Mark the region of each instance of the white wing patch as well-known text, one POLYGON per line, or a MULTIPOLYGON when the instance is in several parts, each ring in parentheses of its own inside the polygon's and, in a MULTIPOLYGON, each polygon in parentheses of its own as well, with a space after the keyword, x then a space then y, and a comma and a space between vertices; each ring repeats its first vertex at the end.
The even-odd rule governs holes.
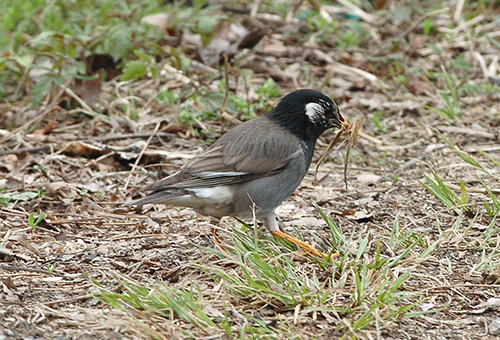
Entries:
POLYGON ((318 103, 314 102, 311 102, 305 105, 305 112, 306 114, 309 118, 312 123, 319 123, 323 121, 324 119, 324 109, 322 105, 318 103))
POLYGON ((211 178, 222 177, 231 177, 245 175, 249 173, 245 172, 217 172, 209 171, 206 171, 198 173, 198 176, 209 179, 211 178))

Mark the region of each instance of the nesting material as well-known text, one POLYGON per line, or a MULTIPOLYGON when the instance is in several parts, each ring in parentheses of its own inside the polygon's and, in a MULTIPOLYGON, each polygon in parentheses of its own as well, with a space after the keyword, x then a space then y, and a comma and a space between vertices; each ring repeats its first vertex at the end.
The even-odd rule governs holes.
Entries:
POLYGON ((340 129, 335 137, 332 141, 327 149, 322 155, 317 163, 315 171, 314 180, 317 181, 317 176, 318 170, 320 166, 324 160, 338 142, 343 133, 346 133, 347 137, 346 140, 348 144, 347 151, 345 156, 344 169, 344 181, 347 189, 347 169, 349 153, 351 146, 356 147, 357 136, 361 128, 364 121, 364 115, 359 118, 355 118, 352 123, 345 121, 342 126, 342 129, 340 129))

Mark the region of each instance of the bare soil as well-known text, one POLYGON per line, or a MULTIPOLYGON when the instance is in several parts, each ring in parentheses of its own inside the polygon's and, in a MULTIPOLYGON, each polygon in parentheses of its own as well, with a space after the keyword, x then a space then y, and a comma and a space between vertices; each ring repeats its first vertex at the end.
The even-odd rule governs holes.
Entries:
MULTIPOLYGON (((491 325, 499 321, 497 304, 487 305, 499 297, 498 233, 485 241, 484 232, 495 221, 486 212, 485 201, 491 203, 479 178, 499 197, 498 167, 479 151, 486 151, 493 159, 500 160, 499 136, 500 114, 499 94, 461 94, 459 100, 463 116, 453 123, 425 107, 443 108, 443 104, 434 87, 442 88, 441 78, 429 79, 425 74, 442 72, 452 58, 461 55, 472 65, 472 69, 452 71, 467 84, 482 84, 489 81, 476 54, 498 71, 498 46, 466 33, 482 29, 480 36, 499 30, 489 15, 477 24, 459 31, 450 43, 426 35, 409 20, 399 28, 390 23, 365 25, 375 29, 381 51, 328 49, 323 45, 294 43, 291 23, 283 23, 250 51, 243 67, 254 69, 252 87, 272 76, 284 95, 298 86, 318 89, 334 98, 347 118, 367 116, 355 150, 351 148, 347 173, 347 190, 343 181, 345 146, 337 147, 320 167, 318 182, 314 182, 314 165, 297 191, 277 211, 284 229, 292 232, 294 226, 321 250, 326 246, 309 238, 308 228, 327 240, 329 232, 313 202, 334 218, 346 237, 368 235, 371 249, 379 248, 382 256, 391 255, 388 239, 397 217, 401 230, 419 235, 426 246, 440 240, 434 252, 421 261, 405 260, 413 272, 404 289, 421 292, 427 303, 440 312, 388 322, 381 329, 371 326, 356 336, 369 339, 499 339, 491 325), (458 215, 421 186, 424 173, 432 176, 432 170, 458 195, 463 180, 473 212, 458 215), (392 53, 399 54, 397 64, 404 70, 414 69, 404 86, 395 82, 390 70, 396 64, 377 60, 392 53), (484 165, 494 176, 487 175, 461 160, 440 135, 484 165), (439 58, 425 43, 441 44, 442 54, 439 58), (269 65, 269 72, 258 71, 256 59, 269 65), (342 73, 337 64, 348 64, 352 69, 342 73), (376 110, 381 112, 379 127, 374 124, 376 110), (371 73, 373 78, 354 73, 354 69, 371 73)), ((220 121, 205 121, 191 126, 177 122, 180 106, 170 106, 147 100, 164 85, 179 93, 194 89, 205 94, 219 91, 216 84, 225 74, 215 68, 194 70, 182 80, 168 72, 158 82, 148 79, 126 84, 104 82, 97 107, 107 117, 91 117, 75 110, 58 109, 49 97, 40 108, 31 109, 20 102, 0 105, 0 186, 5 194, 44 191, 43 195, 0 206, 0 339, 147 339, 151 337, 129 317, 94 298, 98 290, 92 280, 112 290, 119 275, 148 286, 160 279, 177 287, 190 280, 212 287, 216 284, 195 267, 213 263, 214 257, 198 247, 217 248, 208 218, 184 209, 159 206, 136 210, 121 205, 140 195, 140 188, 169 173, 209 144, 203 140, 222 134, 220 121), (136 102, 139 121, 132 121, 115 101, 120 98, 129 104, 131 95, 144 99, 136 102), (41 211, 45 218, 33 229, 27 218, 33 212, 35 221, 41 211), (139 154, 144 151, 138 165, 134 165, 139 154), (157 126, 156 136, 147 140, 157 126)), ((326 339, 340 336, 335 325, 313 321, 296 325, 294 338, 326 339)), ((163 320, 166 338, 184 338, 180 320, 163 320)), ((317 145, 316 162, 334 136, 334 131, 324 135, 317 145)), ((453 13, 442 12, 432 17, 444 27, 451 22, 453 13)), ((245 86, 239 85, 236 91, 246 98, 245 86)), ((239 222, 225 218, 226 227, 239 222)), ((223 242, 231 242, 221 229, 223 242)), ((277 102, 278 98, 269 98, 269 106, 277 102)), ((489 75, 498 81, 498 72, 489 75)))

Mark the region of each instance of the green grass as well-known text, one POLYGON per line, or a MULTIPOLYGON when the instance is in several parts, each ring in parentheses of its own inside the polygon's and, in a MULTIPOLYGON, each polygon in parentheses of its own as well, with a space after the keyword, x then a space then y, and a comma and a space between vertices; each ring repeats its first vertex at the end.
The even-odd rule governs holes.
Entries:
POLYGON ((95 54, 109 56, 116 64, 116 68, 122 72, 121 81, 141 78, 149 71, 153 78, 157 78, 163 62, 167 61, 176 67, 176 60, 181 62, 184 71, 187 65, 182 53, 175 49, 165 49, 157 43, 168 38, 157 27, 141 22, 142 17, 156 13, 170 13, 168 28, 178 33, 184 30, 200 34, 205 45, 212 39, 214 27, 228 18, 214 14, 215 6, 205 6, 205 0, 192 1, 192 6, 184 6, 177 2, 167 4, 161 1, 136 2, 132 1, 92 0, 84 2, 78 1, 59 1, 37 0, 25 3, 6 1, 0 1, 2 16, 0 23, 0 50, 4 51, 0 57, 0 98, 9 101, 17 100, 28 94, 34 107, 48 94, 66 84, 71 84, 74 79, 88 80, 91 74, 89 62, 95 54), (155 62, 155 56, 161 61, 155 62))
POLYGON ((3 192, 6 188, 0 188, 0 204, 9 207, 13 206, 16 202, 20 201, 21 202, 29 201, 45 194, 45 192, 41 189, 40 189, 35 192, 31 191, 27 191, 19 193, 15 193, 3 192))
POLYGON ((424 105, 427 109, 451 121, 456 121, 462 118, 463 114, 461 104, 459 98, 459 94, 458 89, 461 85, 457 85, 457 78, 454 74, 450 74, 449 71, 442 67, 442 71, 439 75, 442 80, 443 86, 441 90, 434 85, 437 93, 441 100, 442 108, 437 108, 426 105, 424 105))
POLYGON ((432 172, 432 177, 425 174, 423 174, 426 182, 418 180, 422 186, 435 196, 436 198, 448 207, 454 210, 457 215, 461 214, 463 210, 464 211, 471 211, 472 207, 468 203, 468 195, 463 181, 460 181, 460 186, 461 190, 459 195, 455 194, 444 182, 435 172, 432 172))
MULTIPOLYGON (((199 247, 209 255, 210 261, 191 260, 190 267, 198 269, 192 278, 187 277, 177 284, 169 284, 160 281, 152 285, 145 285, 117 276, 118 286, 113 289, 103 287, 94 281, 100 290, 98 298, 109 305, 122 311, 146 329, 153 318, 159 317, 176 323, 187 337, 196 337, 196 334, 224 333, 233 338, 277 338, 279 334, 294 334, 295 327, 293 313, 303 321, 313 323, 318 318, 337 321, 332 330, 338 337, 359 337, 365 330, 392 325, 402 318, 417 317, 424 313, 418 307, 424 299, 419 291, 407 290, 406 284, 412 275, 412 270, 407 265, 409 259, 415 264, 432 254, 437 244, 425 245, 421 237, 402 231, 399 227, 399 219, 395 220, 389 244, 392 255, 382 254, 379 247, 372 243, 368 234, 354 234, 346 238, 330 216, 319 210, 331 232, 325 243, 334 249, 340 248, 344 251, 337 261, 323 261, 307 256, 298 261, 294 246, 271 238, 268 234, 255 236, 255 230, 243 225, 232 229, 231 243, 223 245, 224 249, 199 247), (240 322, 235 322, 235 312, 239 315, 240 322), (266 309, 264 316, 259 313, 266 309)), ((310 235, 321 240, 313 231, 309 230, 310 235)))
MULTIPOLYGON (((457 214, 454 224, 448 230, 446 236, 440 227, 441 224, 437 213, 436 217, 442 243, 450 242, 455 244, 458 239, 465 240, 473 238, 475 242, 470 247, 476 252, 481 252, 481 257, 470 269, 470 275, 481 273, 484 278, 496 277, 489 273, 495 273, 500 266, 500 248, 498 244, 498 235, 500 228, 497 221, 500 214, 500 202, 496 195, 481 176, 481 174, 494 181, 493 183, 498 183, 499 179, 496 173, 500 167, 500 163, 492 157, 479 149, 479 153, 489 162, 488 166, 469 154, 460 150, 441 134, 441 137, 460 160, 479 172, 477 178, 484 190, 482 203, 478 202, 468 202, 470 194, 462 179, 460 183, 460 192, 456 193, 447 185, 437 173, 433 171, 431 176, 423 175, 425 180, 419 181, 427 191, 431 193, 441 202, 457 214), (487 225, 478 232, 473 229, 480 220, 483 224, 488 220, 487 225), (469 217, 473 211, 473 218, 469 217)), ((499 283, 496 278, 494 283, 499 283)))
MULTIPOLYGON (((437 198, 441 202, 446 206, 454 211, 458 216, 463 212, 472 212, 475 208, 468 200, 469 195, 463 179, 459 182, 460 188, 460 193, 455 193, 441 178, 436 172, 432 171, 432 177, 428 175, 423 174, 425 180, 419 180, 423 187, 437 198)), ((472 156, 460 150, 446 139, 446 137, 439 133, 441 137, 452 150, 462 161, 483 173, 497 182, 500 181, 500 178, 472 156)), ((495 218, 500 214, 500 202, 496 195, 479 175, 477 175, 478 179, 485 191, 484 210, 490 217, 495 218)), ((489 160, 492 166, 500 169, 500 163, 485 152, 479 152, 489 160)))
POLYGON ((30 214, 28 217, 28 221, 29 227, 33 230, 43 221, 44 217, 44 215, 40 209, 38 217, 35 219, 34 215, 35 216, 34 212, 30 213, 30 214))

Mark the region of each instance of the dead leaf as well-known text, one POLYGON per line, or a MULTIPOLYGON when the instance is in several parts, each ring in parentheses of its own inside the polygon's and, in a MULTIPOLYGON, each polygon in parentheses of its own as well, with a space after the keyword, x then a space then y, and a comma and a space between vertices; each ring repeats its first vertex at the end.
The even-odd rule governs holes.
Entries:
POLYGON ((1 285, 2 287, 2 291, 4 294, 2 295, 4 295, 2 299, 3 300, 11 302, 15 302, 19 301, 19 297, 12 292, 12 290, 7 287, 8 286, 2 283, 1 285))
POLYGON ((224 320, 225 318, 225 317, 224 313, 219 310, 211 305, 209 304, 203 307, 203 311, 207 316, 224 320))
MULTIPOLYGON (((4 168, 7 172, 13 172, 16 167, 18 162, 18 158, 15 154, 11 154, 9 155, 5 155, 1 157, 0 158, 0 168, 4 168)), ((5 185, 1 186, 0 187, 4 187, 5 185)))
POLYGON ((411 77, 406 85, 406 86, 411 93, 417 95, 432 92, 433 89, 431 84, 427 81, 416 77, 411 77))
POLYGON ((382 177, 383 176, 379 176, 373 173, 369 173, 365 172, 357 176, 357 181, 358 181, 364 184, 371 183, 377 183, 382 177))
POLYGON ((481 308, 489 308, 500 307, 500 298, 490 298, 485 302, 481 303, 476 307, 481 308))
POLYGON ((153 14, 145 16, 141 18, 141 22, 149 24, 157 27, 162 31, 166 31, 168 24, 169 15, 166 13, 155 13, 157 14, 153 14))
POLYGON ((346 217, 349 219, 354 220, 357 222, 366 222, 370 220, 374 215, 374 212, 368 213, 365 211, 359 211, 359 210, 354 212, 354 215, 347 215, 346 217))
POLYGON ((109 151, 91 144, 80 141, 76 141, 71 143, 67 146, 63 150, 65 154, 73 156, 88 157, 97 157, 109 153, 109 151))
POLYGON ((78 95, 85 103, 91 107, 98 101, 102 90, 102 70, 100 69, 90 76, 96 77, 94 79, 86 80, 79 79, 75 79, 74 84, 70 87, 76 95, 78 95))
POLYGON ((260 41, 268 32, 268 30, 265 26, 264 28, 256 28, 251 31, 245 36, 243 38, 236 47, 240 50, 245 49, 251 49, 255 47, 260 41))

